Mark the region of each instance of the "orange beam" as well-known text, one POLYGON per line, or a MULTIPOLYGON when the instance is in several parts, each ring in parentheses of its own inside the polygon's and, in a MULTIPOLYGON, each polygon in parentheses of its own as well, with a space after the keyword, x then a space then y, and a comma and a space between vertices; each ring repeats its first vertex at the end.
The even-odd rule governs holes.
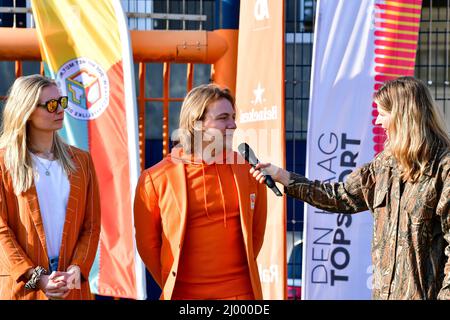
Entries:
POLYGON ((187 83, 187 92, 189 92, 192 90, 193 86, 194 67, 194 64, 192 63, 188 63, 187 66, 187 77, 186 75, 187 83))
POLYGON ((141 62, 139 65, 139 85, 138 108, 138 131, 139 147, 140 167, 142 172, 145 168, 145 156, 146 152, 145 147, 145 138, 146 140, 145 133, 145 84, 146 68, 146 64, 141 62))
POLYGON ((19 28, 0 28, 0 60, 41 60, 38 41, 37 34, 35 29, 19 28))
POLYGON ((15 61, 15 77, 17 78, 23 75, 23 66, 22 61, 15 61))
POLYGON ((165 62, 163 66, 163 116, 162 120, 163 122, 162 126, 163 150, 163 157, 169 154, 169 99, 170 93, 169 95, 170 73, 170 62, 165 62))
POLYGON ((221 29, 214 31, 215 34, 226 41, 227 47, 227 51, 213 64, 212 68, 211 77, 213 82, 221 86, 227 87, 235 96, 236 92, 237 62, 238 48, 238 30, 232 29, 221 29))
MULTIPOLYGON (((227 41, 217 31, 193 31, 171 30, 152 30, 148 31, 130 30, 133 55, 135 61, 156 62, 166 61, 183 63, 186 62, 212 64, 223 56, 227 50, 227 41)), ((0 28, 0 60, 41 60, 38 38, 36 29, 28 28, 0 28)))

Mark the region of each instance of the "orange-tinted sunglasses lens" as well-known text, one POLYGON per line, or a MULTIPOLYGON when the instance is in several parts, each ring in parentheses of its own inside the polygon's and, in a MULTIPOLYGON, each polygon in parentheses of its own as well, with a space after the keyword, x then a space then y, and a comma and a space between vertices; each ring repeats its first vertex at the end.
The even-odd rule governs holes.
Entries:
POLYGON ((56 111, 59 104, 64 109, 66 109, 68 105, 68 97, 66 96, 62 96, 58 99, 51 99, 47 101, 43 104, 39 104, 38 106, 46 108, 48 112, 52 113, 56 111))

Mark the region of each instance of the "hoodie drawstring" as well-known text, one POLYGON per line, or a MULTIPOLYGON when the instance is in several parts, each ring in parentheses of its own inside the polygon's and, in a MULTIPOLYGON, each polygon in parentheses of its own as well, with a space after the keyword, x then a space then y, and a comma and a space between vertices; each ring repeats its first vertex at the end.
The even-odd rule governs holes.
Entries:
MULTIPOLYGON (((214 165, 216 172, 218 178, 220 191, 223 209, 224 217, 224 224, 225 228, 227 227, 226 220, 226 216, 227 216, 226 212, 225 201, 223 191, 223 189, 219 173, 216 164, 214 164, 214 165)), ((203 185, 204 199, 204 204, 207 217, 212 220, 212 219, 209 214, 207 206, 207 198, 206 189, 205 172, 204 165, 202 162, 203 185)))

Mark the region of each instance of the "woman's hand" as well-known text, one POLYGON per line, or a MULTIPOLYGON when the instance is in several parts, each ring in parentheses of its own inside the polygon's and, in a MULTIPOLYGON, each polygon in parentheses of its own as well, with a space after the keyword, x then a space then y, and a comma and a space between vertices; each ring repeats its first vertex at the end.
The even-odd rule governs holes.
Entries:
POLYGON ((38 287, 42 290, 49 299, 64 299, 68 295, 70 291, 68 287, 64 276, 64 272, 56 271, 49 275, 44 275, 40 278, 38 287))
POLYGON ((80 289, 81 287, 81 271, 79 266, 75 265, 70 265, 67 270, 66 274, 68 275, 67 282, 69 289, 80 289))
POLYGON ((266 175, 270 175, 276 181, 278 181, 276 175, 279 168, 278 168, 270 163, 258 163, 255 167, 255 168, 251 167, 250 172, 256 180, 260 183, 264 183, 266 175))
POLYGON ((54 272, 49 276, 42 276, 39 284, 39 288, 43 290, 46 295, 49 299, 64 299, 69 294, 71 289, 80 289, 81 274, 79 266, 74 265, 70 265, 66 272, 58 271, 54 272))
POLYGON ((250 172, 256 180, 260 183, 264 183, 265 179, 265 175, 270 175, 274 181, 281 183, 287 187, 289 183, 289 172, 285 170, 270 163, 258 163, 255 167, 250 169, 250 172))

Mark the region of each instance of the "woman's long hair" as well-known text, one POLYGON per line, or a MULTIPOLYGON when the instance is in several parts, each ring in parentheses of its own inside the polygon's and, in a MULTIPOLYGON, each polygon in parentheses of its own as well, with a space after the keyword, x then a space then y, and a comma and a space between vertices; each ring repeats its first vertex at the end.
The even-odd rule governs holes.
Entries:
POLYGON ((207 107, 213 103, 221 99, 225 99, 229 101, 234 109, 235 107, 235 101, 229 90, 225 88, 221 88, 217 85, 213 84, 205 84, 194 88, 188 93, 183 102, 180 113, 179 128, 179 133, 178 138, 181 146, 186 154, 193 154, 195 131, 200 129, 196 127, 196 122, 203 120, 207 107))
POLYGON ((389 137, 386 141, 385 145, 385 149, 389 154, 393 155, 400 165, 402 170, 402 177, 404 181, 408 180, 415 181, 422 175, 427 165, 440 149, 447 150, 450 148, 450 140, 443 117, 440 113, 427 87, 419 80, 412 77, 400 77, 400 78, 386 82, 378 91, 373 98, 380 108, 390 114, 389 137))
MULTIPOLYGON (((4 161, 6 170, 10 173, 15 194, 19 195, 23 192, 27 191, 33 184, 33 178, 32 161, 28 147, 29 141, 28 136, 28 120, 36 108, 43 88, 50 86, 56 86, 55 81, 40 75, 31 75, 17 78, 8 93, 8 97, 4 106, 2 130, 0 137, 0 148, 4 149, 4 161)), ((76 169, 69 153, 69 149, 68 145, 66 145, 55 131, 53 142, 53 150, 54 158, 59 160, 68 175, 76 169)))

